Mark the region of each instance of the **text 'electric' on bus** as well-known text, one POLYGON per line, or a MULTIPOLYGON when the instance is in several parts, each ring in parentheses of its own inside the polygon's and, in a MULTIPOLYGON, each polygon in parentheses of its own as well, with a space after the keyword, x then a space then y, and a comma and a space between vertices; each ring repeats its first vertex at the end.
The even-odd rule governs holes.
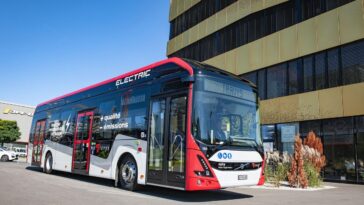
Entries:
POLYGON ((41 167, 47 174, 55 170, 111 179, 115 180, 115 184, 129 190, 134 190, 141 185, 151 185, 191 191, 218 189, 235 186, 263 184, 264 180, 263 172, 264 162, 264 155, 260 131, 258 97, 255 86, 243 79, 227 72, 198 62, 176 58, 170 58, 65 95, 37 105, 33 120, 29 142, 27 160, 31 165, 41 167))

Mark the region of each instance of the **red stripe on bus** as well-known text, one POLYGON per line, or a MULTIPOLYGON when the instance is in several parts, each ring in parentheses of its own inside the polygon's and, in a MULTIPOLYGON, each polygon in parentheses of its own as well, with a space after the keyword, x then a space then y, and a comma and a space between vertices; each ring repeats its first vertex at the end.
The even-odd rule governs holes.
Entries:
POLYGON ((78 93, 86 91, 96 87, 104 85, 125 77, 150 69, 152 69, 165 64, 171 63, 175 63, 175 64, 180 66, 184 69, 188 71, 190 75, 193 75, 193 70, 191 66, 187 63, 181 59, 176 57, 171 57, 173 58, 166 59, 149 65, 138 69, 107 80, 94 84, 78 90, 72 92, 50 100, 44 102, 37 105, 37 106, 41 106, 58 100, 67 97, 74 95, 78 93))

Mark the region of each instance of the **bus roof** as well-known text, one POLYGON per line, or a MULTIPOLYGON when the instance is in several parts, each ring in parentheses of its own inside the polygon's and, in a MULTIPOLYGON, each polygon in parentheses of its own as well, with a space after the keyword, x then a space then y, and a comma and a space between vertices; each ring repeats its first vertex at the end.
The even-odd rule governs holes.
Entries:
POLYGON ((96 87, 110 83, 117 80, 121 78, 127 77, 132 75, 146 70, 155 68, 162 65, 170 63, 173 63, 188 71, 189 75, 193 75, 193 69, 188 63, 181 59, 176 57, 172 57, 149 65, 129 72, 115 77, 95 84, 88 86, 72 92, 52 99, 41 103, 37 105, 37 107, 56 101, 76 94, 79 93, 89 90, 96 87))

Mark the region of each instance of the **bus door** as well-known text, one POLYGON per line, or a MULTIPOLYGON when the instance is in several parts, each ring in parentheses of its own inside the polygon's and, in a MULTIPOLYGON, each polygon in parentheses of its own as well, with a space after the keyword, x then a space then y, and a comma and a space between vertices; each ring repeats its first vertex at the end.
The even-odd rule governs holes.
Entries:
POLYGON ((90 146, 92 131, 93 114, 95 114, 91 111, 86 111, 88 112, 82 112, 78 114, 77 118, 76 131, 74 137, 74 142, 72 162, 72 168, 73 172, 85 174, 87 174, 89 170, 90 158, 90 146))
POLYGON ((148 164, 147 183, 152 184, 156 184, 175 187, 184 188, 185 184, 185 151, 186 139, 187 93, 180 93, 182 94, 153 98, 151 99, 150 113, 148 147, 148 164))
POLYGON ((46 120, 41 120, 36 123, 36 124, 33 141, 32 163, 32 165, 35 165, 40 166, 41 162, 43 146, 44 142, 45 132, 45 128, 46 120))

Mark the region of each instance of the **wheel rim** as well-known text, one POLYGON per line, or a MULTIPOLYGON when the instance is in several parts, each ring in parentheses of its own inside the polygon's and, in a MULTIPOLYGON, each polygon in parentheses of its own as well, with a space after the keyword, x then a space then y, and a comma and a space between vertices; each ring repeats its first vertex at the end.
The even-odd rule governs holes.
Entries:
POLYGON ((8 159, 9 158, 5 155, 4 154, 1 158, 2 161, 7 161, 8 159))
POLYGON ((48 157, 46 163, 46 170, 50 170, 49 169, 51 166, 51 157, 48 157))
POLYGON ((127 184, 132 184, 134 181, 136 173, 136 166, 133 162, 129 161, 125 163, 122 168, 121 173, 123 181, 127 184))

